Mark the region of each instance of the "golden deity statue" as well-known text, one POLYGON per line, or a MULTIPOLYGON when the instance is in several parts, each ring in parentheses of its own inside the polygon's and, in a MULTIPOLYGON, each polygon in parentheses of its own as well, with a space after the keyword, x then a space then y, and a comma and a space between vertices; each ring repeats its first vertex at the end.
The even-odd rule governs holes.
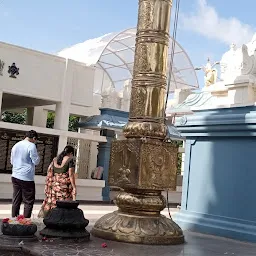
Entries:
POLYGON ((217 69, 213 68, 220 62, 216 62, 213 64, 211 64, 209 57, 206 65, 202 67, 196 68, 196 70, 203 70, 203 71, 205 74, 204 78, 205 86, 206 87, 208 87, 216 83, 217 81, 217 73, 218 75, 217 69))
POLYGON ((170 218, 164 216, 160 213, 166 206, 166 200, 162 194, 162 190, 176 190, 176 182, 178 147, 176 143, 169 141, 167 137, 168 129, 165 123, 165 108, 167 73, 170 19, 172 0, 139 0, 139 9, 132 85, 129 118, 128 123, 124 129, 125 140, 119 140, 112 142, 109 173, 109 185, 122 188, 116 199, 118 210, 109 214, 105 215, 96 222, 92 230, 93 235, 104 239, 141 244, 179 244, 184 243, 183 233, 179 226, 170 218))

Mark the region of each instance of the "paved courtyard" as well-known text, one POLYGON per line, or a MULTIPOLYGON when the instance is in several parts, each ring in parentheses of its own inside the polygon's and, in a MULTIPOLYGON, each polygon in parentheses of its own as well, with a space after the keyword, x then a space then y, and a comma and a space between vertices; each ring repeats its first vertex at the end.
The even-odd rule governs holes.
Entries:
MULTIPOLYGON (((79 242, 56 239, 52 240, 33 242, 25 242, 21 245, 14 241, 0 240, 0 256, 23 256, 27 255, 46 256, 124 256, 149 256, 153 255, 174 256, 217 256, 221 255, 248 256, 256 256, 256 244, 244 243, 228 239, 205 235, 189 232, 185 232, 186 243, 184 245, 172 246, 145 246, 141 245, 127 244, 104 240, 92 237, 90 242, 79 242), (11 249, 9 248, 16 249, 16 252, 4 252, 3 249, 11 249), (102 248, 102 243, 107 243, 107 248, 102 248)), ((91 224, 88 228, 89 231, 93 224, 100 216, 116 209, 114 206, 106 205, 82 205, 80 208, 84 210, 85 216, 89 219, 91 224)), ((0 207, 0 217, 8 217, 10 214, 10 204, 2 204, 0 207)), ((34 217, 35 217, 41 205, 37 204, 34 210, 34 217)), ((39 229, 43 228, 42 222, 38 220, 39 229)), ((173 215, 178 209, 171 209, 173 215)), ((168 211, 164 211, 164 215, 168 215, 168 211)))

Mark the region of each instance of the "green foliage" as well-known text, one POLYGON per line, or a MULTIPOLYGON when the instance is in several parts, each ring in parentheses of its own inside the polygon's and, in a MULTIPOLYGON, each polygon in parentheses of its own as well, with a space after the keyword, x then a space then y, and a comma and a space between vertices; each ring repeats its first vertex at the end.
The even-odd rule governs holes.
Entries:
MULTIPOLYGON (((79 117, 71 115, 69 118, 69 131, 77 132, 78 130, 79 117)), ((48 112, 47 123, 46 127, 48 128, 52 128, 54 127, 54 123, 55 113, 53 112, 48 112)))
POLYGON ((17 113, 8 111, 4 111, 2 114, 2 121, 5 122, 21 124, 26 124, 26 119, 27 113, 25 109, 23 112, 24 113, 17 113))
POLYGON ((53 128, 54 127, 54 123, 55 113, 53 112, 48 112, 47 118, 47 122, 46 127, 49 128, 53 128))
POLYGON ((77 132, 78 130, 78 125, 80 118, 76 116, 71 115, 69 118, 69 131, 77 132))

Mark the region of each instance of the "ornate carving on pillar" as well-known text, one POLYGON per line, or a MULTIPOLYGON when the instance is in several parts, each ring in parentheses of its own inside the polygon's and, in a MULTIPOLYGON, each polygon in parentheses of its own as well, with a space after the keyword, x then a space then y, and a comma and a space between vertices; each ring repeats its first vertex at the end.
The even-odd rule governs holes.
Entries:
POLYGON ((146 244, 177 244, 184 243, 183 233, 179 226, 171 219, 159 214, 166 206, 165 198, 161 195, 161 191, 167 189, 176 190, 176 177, 178 148, 175 143, 166 142, 167 132, 167 127, 165 123, 165 112, 166 80, 168 53, 170 18, 172 0, 139 0, 139 8, 133 79, 132 83, 129 121, 124 130, 125 140, 113 141, 112 146, 109 173, 109 185, 121 187, 122 191, 116 198, 116 203, 119 209, 115 212, 105 215, 97 221, 92 231, 93 236, 119 241, 146 244))
POLYGON ((109 182, 110 186, 116 186, 128 189, 136 189, 159 190, 169 189, 176 190, 176 172, 178 148, 175 145, 161 141, 149 139, 145 141, 141 140, 127 139, 129 140, 117 141, 112 142, 112 147, 110 159, 110 163, 109 182), (119 166, 121 162, 122 166, 119 166))

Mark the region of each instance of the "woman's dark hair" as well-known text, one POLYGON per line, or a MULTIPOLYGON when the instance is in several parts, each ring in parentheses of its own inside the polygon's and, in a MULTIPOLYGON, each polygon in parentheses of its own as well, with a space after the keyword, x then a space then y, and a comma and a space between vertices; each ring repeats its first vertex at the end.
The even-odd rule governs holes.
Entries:
POLYGON ((69 146, 66 146, 62 152, 61 152, 57 158, 57 164, 60 165, 62 164, 63 158, 69 154, 71 154, 71 152, 74 156, 74 149, 73 147, 68 145, 69 146))

